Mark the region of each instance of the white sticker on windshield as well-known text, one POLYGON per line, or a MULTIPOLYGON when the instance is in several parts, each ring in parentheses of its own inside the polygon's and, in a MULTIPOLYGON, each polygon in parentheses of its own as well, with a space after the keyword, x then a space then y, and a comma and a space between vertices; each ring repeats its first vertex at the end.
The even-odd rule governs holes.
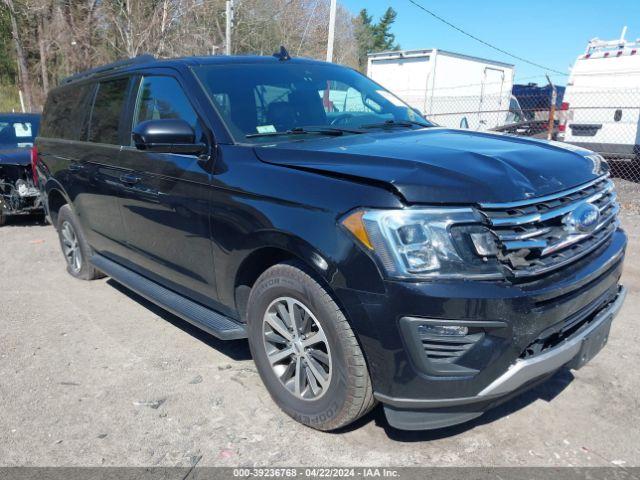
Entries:
POLYGON ((19 138, 30 137, 32 136, 32 132, 31 125, 30 123, 15 123, 14 125, 15 135, 19 138))
POLYGON ((258 133, 272 133, 276 132, 274 125, 263 125, 261 126, 257 126, 256 129, 258 133))
POLYGON ((387 91, 381 90, 377 90, 376 92, 390 102, 395 106, 401 107, 406 106, 402 101, 389 92, 387 91))

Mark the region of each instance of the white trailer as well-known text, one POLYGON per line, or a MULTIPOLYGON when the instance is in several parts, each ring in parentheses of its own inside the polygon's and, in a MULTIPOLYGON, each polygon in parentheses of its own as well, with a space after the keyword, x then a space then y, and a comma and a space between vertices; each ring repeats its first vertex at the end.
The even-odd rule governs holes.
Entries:
POLYGON ((437 124, 454 128, 468 128, 474 130, 484 130, 506 124, 508 118, 514 74, 514 65, 436 49, 397 51, 369 54, 367 75, 398 96, 437 124))
POLYGON ((559 139, 580 146, 596 151, 609 158, 628 159, 640 159, 640 38, 634 42, 624 40, 624 31, 620 39, 611 41, 603 41, 596 38, 590 41, 584 54, 578 57, 571 71, 564 96, 562 108, 559 139))

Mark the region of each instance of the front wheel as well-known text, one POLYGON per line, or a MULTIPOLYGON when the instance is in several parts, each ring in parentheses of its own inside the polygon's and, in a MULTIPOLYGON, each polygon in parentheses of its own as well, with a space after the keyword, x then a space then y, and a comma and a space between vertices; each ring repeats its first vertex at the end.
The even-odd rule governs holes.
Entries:
POLYGON ((301 423, 320 430, 332 430, 348 425, 372 409, 375 404, 370 378, 363 354, 352 330, 343 313, 326 290, 300 266, 284 263, 270 268, 259 277, 251 291, 248 307, 248 327, 250 348, 259 373, 274 401, 289 415, 301 423))
POLYGON ((1 196, 0 198, 0 226, 6 225, 5 224, 7 219, 7 215, 5 215, 4 211, 5 203, 4 205, 4 200, 1 196))

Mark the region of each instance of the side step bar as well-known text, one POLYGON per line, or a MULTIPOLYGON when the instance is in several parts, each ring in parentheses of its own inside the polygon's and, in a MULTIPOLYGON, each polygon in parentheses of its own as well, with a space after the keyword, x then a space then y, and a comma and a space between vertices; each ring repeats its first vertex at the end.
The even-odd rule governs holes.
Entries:
POLYGON ((246 326, 210 309, 188 299, 134 272, 98 254, 94 254, 90 262, 98 269, 118 282, 155 304, 222 340, 227 340, 247 338, 246 326))

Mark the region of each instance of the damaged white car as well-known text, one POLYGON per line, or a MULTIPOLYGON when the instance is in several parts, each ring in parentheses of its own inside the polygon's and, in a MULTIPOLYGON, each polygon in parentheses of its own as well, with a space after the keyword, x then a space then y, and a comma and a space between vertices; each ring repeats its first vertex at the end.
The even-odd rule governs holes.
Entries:
POLYGON ((11 114, 0 114, 0 227, 4 224, 8 216, 13 215, 36 214, 44 214, 37 183, 34 177, 32 164, 35 157, 33 143, 39 129, 40 116, 36 114, 11 114))

